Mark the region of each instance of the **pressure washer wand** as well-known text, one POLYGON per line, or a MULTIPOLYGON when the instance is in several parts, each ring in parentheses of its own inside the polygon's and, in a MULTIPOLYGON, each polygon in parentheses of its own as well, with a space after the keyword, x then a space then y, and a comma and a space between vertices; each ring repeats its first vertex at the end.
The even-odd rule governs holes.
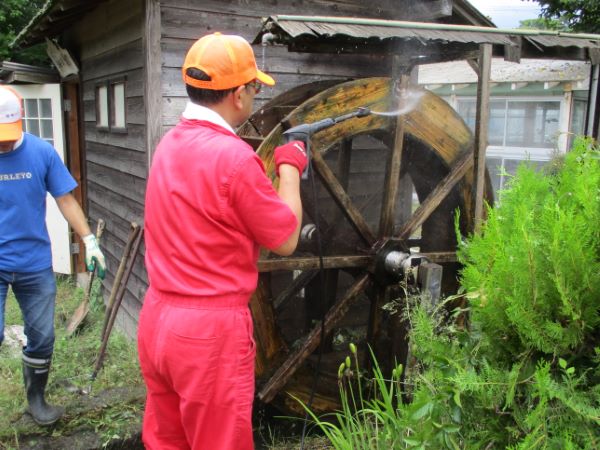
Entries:
POLYGON ((311 156, 310 149, 310 138, 313 134, 328 128, 336 124, 355 117, 363 117, 371 114, 370 108, 360 107, 356 111, 333 118, 326 118, 316 122, 308 124, 308 123, 297 125, 283 132, 284 141, 288 142, 296 140, 302 141, 305 145, 307 156, 309 161, 301 177, 304 180, 308 179, 308 173, 310 165, 310 160, 311 156))

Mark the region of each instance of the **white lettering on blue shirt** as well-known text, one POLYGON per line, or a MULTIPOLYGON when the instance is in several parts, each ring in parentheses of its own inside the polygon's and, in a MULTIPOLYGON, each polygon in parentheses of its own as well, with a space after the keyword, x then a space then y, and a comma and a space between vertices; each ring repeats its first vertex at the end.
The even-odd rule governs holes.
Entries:
POLYGON ((0 174, 0 181, 11 181, 27 179, 31 179, 32 177, 32 173, 30 172, 21 172, 17 173, 5 174, 0 174))

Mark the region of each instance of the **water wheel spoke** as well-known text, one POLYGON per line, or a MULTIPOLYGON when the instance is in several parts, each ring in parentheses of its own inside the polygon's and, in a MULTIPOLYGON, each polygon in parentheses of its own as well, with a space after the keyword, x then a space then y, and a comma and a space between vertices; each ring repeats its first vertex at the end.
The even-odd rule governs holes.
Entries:
POLYGON ((314 167, 321 178, 325 186, 341 209, 346 215, 359 234, 370 247, 375 241, 375 237, 368 224, 358 209, 354 205, 350 197, 337 179, 332 171, 322 157, 319 152, 313 152, 312 155, 314 167))
POLYGON ((280 294, 274 299, 273 304, 275 309, 278 310, 284 307, 287 302, 292 298, 302 289, 317 275, 318 271, 316 270, 306 270, 302 271, 300 275, 294 278, 292 282, 282 290, 280 294))
MULTIPOLYGON (((284 258, 264 259, 258 260, 258 268, 259 272, 269 272, 283 270, 314 270, 320 268, 319 257, 294 257, 284 258)), ((372 256, 366 255, 350 255, 348 256, 341 256, 323 257, 323 266, 325 269, 344 268, 366 268, 370 266, 373 260, 372 256)))
POLYGON ((455 163, 450 173, 442 179, 442 180, 429 194, 426 198, 415 211, 411 217, 401 228, 397 234, 398 239, 408 239, 412 233, 428 219, 431 214, 447 196, 456 184, 465 174, 473 164, 473 155, 470 151, 464 153, 455 163))
MULTIPOLYGON (((322 336, 321 334, 322 328, 321 324, 317 324, 310 332, 307 336, 302 346, 289 355, 287 359, 281 365, 275 373, 265 384, 258 394, 258 398, 262 401, 266 402, 270 402, 273 398, 289 380, 308 357, 317 348, 321 341, 322 336)), ((326 334, 330 332, 344 316, 355 299, 363 292, 370 282, 370 278, 368 274, 364 274, 358 279, 353 284, 346 292, 344 296, 335 303, 325 316, 323 329, 326 334)))
POLYGON ((388 237, 392 235, 394 226, 396 200, 400 183, 400 177, 402 156, 404 144, 404 133, 405 131, 404 118, 400 115, 396 124, 396 130, 393 148, 389 156, 386 167, 379 231, 379 237, 388 237))

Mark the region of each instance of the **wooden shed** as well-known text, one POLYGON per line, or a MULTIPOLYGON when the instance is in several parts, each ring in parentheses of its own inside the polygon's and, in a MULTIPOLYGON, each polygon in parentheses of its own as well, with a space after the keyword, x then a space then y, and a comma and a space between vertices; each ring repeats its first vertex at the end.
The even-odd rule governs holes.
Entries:
MULTIPOLYGON (((141 223, 143 219, 145 183, 152 152, 161 136, 176 123, 187 99, 179 68, 187 49, 201 35, 216 31, 241 35, 252 42, 262 28, 261 18, 274 14, 306 14, 337 17, 357 17, 490 26, 491 22, 465 0, 375 0, 368 2, 357 0, 91 0, 52 0, 15 40, 17 46, 25 47, 50 39, 75 61, 79 73, 65 74, 62 81, 64 103, 70 110, 66 133, 68 140, 68 158, 71 170, 83 172, 83 203, 92 222, 102 218, 107 222, 102 244, 107 257, 108 273, 104 283, 105 291, 110 291, 129 232, 131 221, 141 223)), ((299 85, 322 80, 344 80, 374 76, 390 76, 391 61, 382 55, 339 53, 332 62, 330 54, 292 53, 282 46, 264 46, 259 43, 254 46, 258 65, 277 79, 276 87, 261 91, 254 106, 258 108, 274 97, 299 85)), ((139 312, 147 284, 143 258, 139 257, 127 287, 118 323, 127 334, 134 337, 139 312)))

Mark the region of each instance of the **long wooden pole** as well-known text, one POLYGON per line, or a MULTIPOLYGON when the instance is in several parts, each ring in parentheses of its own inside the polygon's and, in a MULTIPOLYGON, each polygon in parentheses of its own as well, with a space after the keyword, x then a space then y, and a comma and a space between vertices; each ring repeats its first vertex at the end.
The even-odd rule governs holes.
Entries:
POLYGON ((473 195, 474 209, 474 230, 477 234, 480 229, 483 218, 483 201, 485 174, 485 168, 486 150, 488 138, 489 114, 490 80, 492 52, 492 44, 480 44, 478 80, 474 152, 474 190, 473 195))

